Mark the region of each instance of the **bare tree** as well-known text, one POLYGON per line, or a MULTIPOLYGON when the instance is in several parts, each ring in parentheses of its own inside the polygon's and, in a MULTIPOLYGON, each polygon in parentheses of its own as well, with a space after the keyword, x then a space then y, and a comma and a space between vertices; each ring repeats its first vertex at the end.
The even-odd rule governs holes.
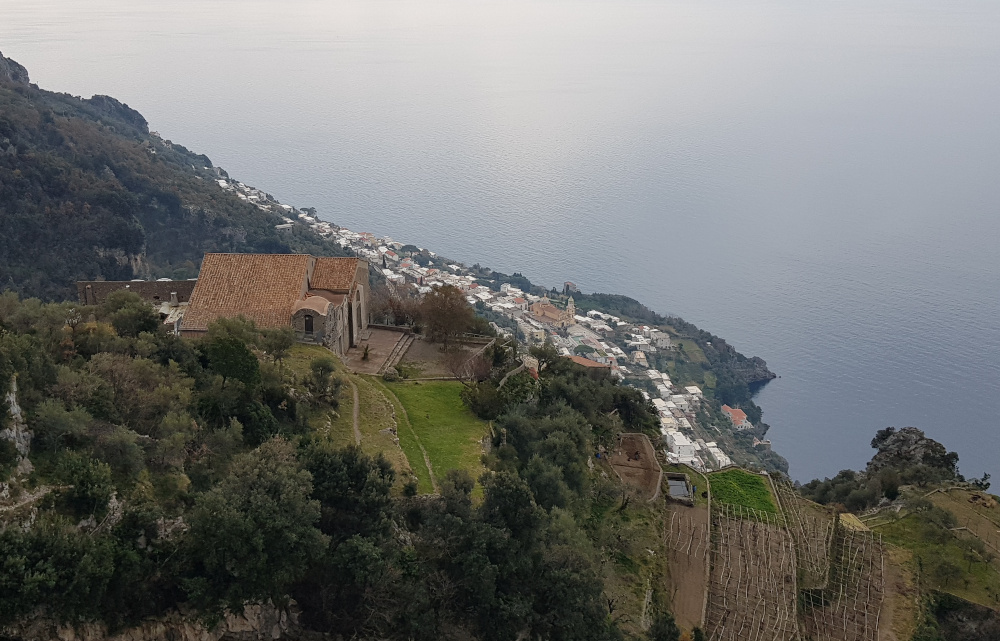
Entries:
POLYGON ((456 378, 468 386, 488 379, 492 372, 491 364, 481 351, 472 353, 459 347, 454 346, 447 349, 443 358, 443 362, 450 373, 456 378))

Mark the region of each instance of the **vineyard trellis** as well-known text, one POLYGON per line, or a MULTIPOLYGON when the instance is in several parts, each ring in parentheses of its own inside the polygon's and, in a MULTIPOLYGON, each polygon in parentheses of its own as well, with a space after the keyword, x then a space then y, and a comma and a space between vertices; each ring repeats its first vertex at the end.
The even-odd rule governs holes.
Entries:
POLYGON ((797 493, 787 480, 772 478, 781 510, 784 514, 789 532, 793 538, 797 555, 797 564, 800 574, 800 588, 821 588, 826 586, 829 577, 830 559, 829 555, 834 529, 834 520, 831 516, 826 517, 803 505, 804 500, 797 493))
POLYGON ((668 519, 666 545, 672 550, 681 554, 696 557, 702 557, 708 553, 708 530, 705 524, 698 522, 688 514, 679 513, 672 510, 668 519))
POLYGON ((708 609, 706 613, 706 631, 711 641, 797 641, 799 637, 796 615, 796 570, 794 546, 780 516, 739 506, 720 504, 713 510, 712 523, 711 568, 708 609))
POLYGON ((666 524, 665 542, 679 573, 700 567, 708 581, 702 621, 708 639, 716 641, 878 641, 880 616, 886 591, 883 547, 880 534, 845 527, 835 515, 828 515, 806 503, 786 481, 775 479, 773 484, 780 512, 776 514, 738 505, 715 503, 698 517, 695 512, 672 510, 666 524))
POLYGON ((808 638, 814 641, 877 641, 879 620, 885 592, 885 580, 883 548, 880 534, 837 526, 830 554, 832 558, 828 587, 821 590, 803 590, 802 595, 803 627, 808 638))

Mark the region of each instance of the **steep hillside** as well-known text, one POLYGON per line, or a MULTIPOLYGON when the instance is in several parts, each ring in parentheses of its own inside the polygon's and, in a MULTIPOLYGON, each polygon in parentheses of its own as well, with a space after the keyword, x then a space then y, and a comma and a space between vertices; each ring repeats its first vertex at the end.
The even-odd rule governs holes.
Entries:
POLYGON ((111 97, 97 96, 87 99, 42 90, 30 83, 28 73, 21 65, 0 55, 0 228, 0 289, 11 289, 22 295, 58 300, 74 297, 74 280, 164 277, 186 278, 195 276, 203 253, 216 251, 333 254, 336 249, 305 230, 278 232, 274 227, 281 217, 221 189, 216 181, 226 173, 212 165, 210 160, 151 133, 142 115, 111 97))
POLYGON ((842 512, 841 522, 855 528, 873 532, 887 549, 887 599, 895 592, 899 605, 908 601, 916 607, 912 617, 897 613, 889 619, 899 639, 911 638, 898 630, 915 630, 911 637, 920 641, 993 640, 1000 620, 1000 511, 997 497, 986 493, 990 486, 989 475, 967 481, 958 471, 958 456, 914 427, 879 429, 870 445, 877 451, 863 472, 844 470, 832 479, 814 480, 800 488, 803 496, 842 512))

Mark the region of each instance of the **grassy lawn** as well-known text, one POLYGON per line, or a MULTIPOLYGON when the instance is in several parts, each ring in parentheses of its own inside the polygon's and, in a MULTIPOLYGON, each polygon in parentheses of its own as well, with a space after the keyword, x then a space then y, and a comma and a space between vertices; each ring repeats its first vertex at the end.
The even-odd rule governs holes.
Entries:
POLYGON ((296 343, 292 348, 288 357, 285 358, 283 362, 284 367, 292 369, 296 373, 297 377, 301 378, 309 375, 310 369, 310 363, 315 359, 321 357, 327 357, 333 359, 337 367, 338 372, 343 373, 346 371, 342 363, 327 349, 320 345, 313 345, 296 343))
POLYGON ((358 388, 360 405, 359 428, 362 437, 361 442, 362 450, 371 456, 381 452, 397 471, 396 490, 400 491, 413 472, 408 458, 397 442, 390 430, 394 428, 401 430, 393 416, 393 407, 381 390, 367 377, 351 376, 358 388))
POLYGON ((995 565, 973 560, 966 556, 962 546, 962 538, 955 533, 938 528, 925 521, 921 514, 912 514, 894 522, 874 528, 889 542, 912 552, 920 568, 922 580, 933 587, 987 607, 995 608, 999 605, 995 598, 1000 592, 1000 575, 995 565), (945 562, 960 569, 960 577, 946 579, 938 569, 945 562))
POLYGON ((429 494, 434 492, 434 488, 431 478, 430 472, 426 466, 420 444, 404 409, 398 398, 389 390, 381 380, 370 376, 367 380, 373 388, 378 390, 386 401, 393 407, 395 413, 398 431, 399 445, 407 460, 412 474, 418 479, 418 492, 422 494, 429 494))
POLYGON ((716 502, 742 506, 765 512, 778 513, 767 481, 761 476, 737 469, 731 469, 726 471, 709 475, 712 500, 716 502))
MULTIPOLYGON (((462 387, 461 383, 450 381, 393 382, 385 386, 397 397, 405 409, 410 425, 429 456, 435 477, 440 480, 449 469, 464 469, 476 480, 484 470, 481 460, 481 440, 487 431, 487 425, 472 414, 461 401, 460 394, 462 387)), ((417 467, 417 462, 410 458, 411 466, 417 467)))

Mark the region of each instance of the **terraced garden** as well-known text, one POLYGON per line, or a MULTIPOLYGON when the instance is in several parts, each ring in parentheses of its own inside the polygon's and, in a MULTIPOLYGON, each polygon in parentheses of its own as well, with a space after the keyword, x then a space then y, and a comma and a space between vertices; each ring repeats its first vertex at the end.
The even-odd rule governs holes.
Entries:
POLYGON ((763 512, 774 514, 778 513, 774 498, 765 478, 759 475, 750 473, 740 469, 731 469, 709 475, 709 479, 712 502, 744 507, 763 512))

